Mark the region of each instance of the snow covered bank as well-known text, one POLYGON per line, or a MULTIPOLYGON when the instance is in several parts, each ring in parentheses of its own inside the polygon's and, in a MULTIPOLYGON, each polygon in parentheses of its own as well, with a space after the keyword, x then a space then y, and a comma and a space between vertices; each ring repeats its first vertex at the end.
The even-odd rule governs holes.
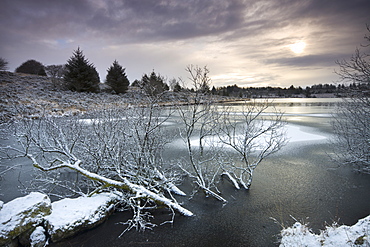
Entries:
POLYGON ((73 235, 84 230, 89 229, 101 223, 114 211, 115 205, 119 202, 122 195, 118 193, 103 193, 94 195, 90 197, 82 197, 71 199, 67 198, 52 203, 47 195, 36 192, 33 192, 26 196, 15 199, 3 205, 0 211, 0 246, 7 245, 16 246, 20 245, 43 246, 48 240, 48 236, 50 236, 51 241, 55 242, 73 235))
POLYGON ((370 246, 370 215, 360 220, 353 226, 338 226, 334 225, 330 227, 326 227, 319 235, 313 233, 307 226, 297 222, 291 227, 282 230, 281 233, 282 237, 280 247, 291 247, 304 246, 317 247, 325 246, 329 247, 346 246, 370 246))

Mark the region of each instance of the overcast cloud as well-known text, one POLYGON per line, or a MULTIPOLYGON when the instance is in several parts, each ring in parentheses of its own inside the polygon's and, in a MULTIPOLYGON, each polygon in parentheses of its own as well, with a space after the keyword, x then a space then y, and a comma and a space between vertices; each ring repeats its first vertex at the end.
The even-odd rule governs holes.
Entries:
POLYGON ((10 71, 29 59, 35 59, 46 65, 65 63, 75 49, 79 46, 90 61, 94 63, 100 75, 101 81, 105 80, 106 70, 116 58, 124 67, 130 80, 139 79, 145 73, 149 73, 153 70, 168 78, 181 77, 186 80, 185 67, 190 64, 209 67, 214 86, 236 84, 243 86, 278 86, 287 87, 291 85, 302 86, 320 83, 331 83, 337 79, 333 71, 336 67, 335 60, 348 58, 363 41, 363 37, 366 33, 366 24, 370 24, 370 0, 364 0, 228 0, 106 0, 2 0, 0 12, 0 56, 9 61, 10 71), (292 45, 299 42, 306 45, 297 52, 292 51, 292 45))

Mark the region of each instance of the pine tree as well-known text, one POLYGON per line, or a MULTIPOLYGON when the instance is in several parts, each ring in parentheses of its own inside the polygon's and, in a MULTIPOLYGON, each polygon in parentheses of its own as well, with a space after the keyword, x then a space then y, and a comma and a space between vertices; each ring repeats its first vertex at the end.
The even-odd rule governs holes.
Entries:
POLYGON ((182 91, 182 88, 178 82, 176 82, 173 89, 174 92, 178 92, 182 91))
POLYGON ((70 90, 80 92, 99 92, 99 87, 100 79, 97 71, 93 64, 88 61, 83 54, 82 50, 78 46, 78 49, 74 51, 73 55, 68 61, 66 65, 66 72, 64 78, 67 85, 70 90))
POLYGON ((127 90, 129 85, 129 81, 125 73, 125 68, 124 68, 115 60, 112 65, 107 71, 108 73, 106 77, 106 84, 110 86, 117 94, 122 93, 126 93, 127 90))
POLYGON ((169 90, 169 86, 165 83, 163 77, 158 74, 158 75, 153 71, 149 76, 146 74, 142 77, 141 84, 142 89, 144 89, 144 92, 151 96, 157 95, 164 92, 169 90))

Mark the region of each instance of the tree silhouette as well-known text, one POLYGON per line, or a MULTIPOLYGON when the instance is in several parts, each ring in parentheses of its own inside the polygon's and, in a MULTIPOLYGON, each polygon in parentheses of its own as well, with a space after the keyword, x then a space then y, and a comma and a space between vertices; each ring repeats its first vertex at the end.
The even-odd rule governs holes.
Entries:
POLYGON ((169 90, 169 86, 164 82, 164 78, 158 74, 158 75, 153 71, 149 77, 146 73, 142 78, 140 87, 144 90, 145 93, 151 96, 154 96, 162 93, 169 90))
POLYGON ((8 61, 7 61, 3 58, 0 57, 0 70, 5 70, 9 67, 7 67, 8 65, 8 61))
POLYGON ((88 61, 83 54, 82 50, 78 46, 78 49, 74 51, 73 56, 67 61, 66 68, 66 72, 64 76, 64 79, 68 88, 73 91, 82 92, 99 92, 99 87, 100 79, 97 71, 93 64, 88 61))
POLYGON ((37 61, 32 59, 33 60, 28 60, 16 68, 15 72, 20 73, 33 74, 37 75, 46 76, 45 68, 44 67, 41 63, 37 61))
POLYGON ((117 94, 122 93, 126 93, 127 90, 129 85, 129 81, 125 73, 125 69, 119 64, 117 60, 115 60, 112 65, 107 71, 108 73, 106 77, 106 84, 110 86, 117 94))

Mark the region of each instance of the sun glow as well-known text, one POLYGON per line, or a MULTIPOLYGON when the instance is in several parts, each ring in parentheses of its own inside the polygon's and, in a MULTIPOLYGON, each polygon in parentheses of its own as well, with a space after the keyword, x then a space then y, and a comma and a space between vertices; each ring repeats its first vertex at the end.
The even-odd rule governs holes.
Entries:
POLYGON ((292 52, 297 53, 295 54, 299 54, 303 52, 306 46, 306 43, 302 41, 298 42, 297 42, 288 46, 292 52))

